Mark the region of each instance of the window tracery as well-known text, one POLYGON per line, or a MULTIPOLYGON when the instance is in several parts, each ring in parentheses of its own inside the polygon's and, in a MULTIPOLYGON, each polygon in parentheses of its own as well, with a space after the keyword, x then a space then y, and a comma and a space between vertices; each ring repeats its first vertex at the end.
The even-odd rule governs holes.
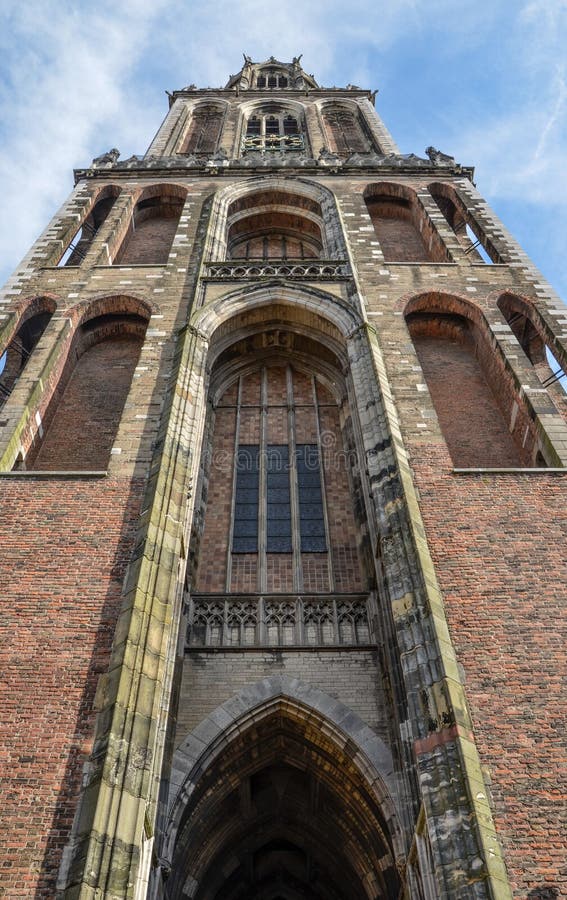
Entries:
POLYGON ((305 145, 304 138, 298 119, 288 110, 267 110, 253 113, 248 120, 242 147, 242 153, 255 151, 260 152, 271 151, 290 152, 303 150, 305 145))

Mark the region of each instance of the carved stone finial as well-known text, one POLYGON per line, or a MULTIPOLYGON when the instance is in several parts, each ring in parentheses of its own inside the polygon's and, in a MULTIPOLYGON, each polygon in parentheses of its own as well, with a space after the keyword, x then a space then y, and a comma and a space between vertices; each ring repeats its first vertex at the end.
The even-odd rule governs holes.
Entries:
POLYGON ((243 54, 245 65, 253 65, 251 57, 244 53, 243 54))
POLYGON ((298 55, 300 56, 294 57, 293 57, 292 61, 292 65, 295 67, 300 67, 300 62, 302 58, 303 54, 298 55))
POLYGON ((93 159, 91 165, 92 168, 110 168, 116 163, 120 155, 119 149, 113 148, 112 149, 93 159))

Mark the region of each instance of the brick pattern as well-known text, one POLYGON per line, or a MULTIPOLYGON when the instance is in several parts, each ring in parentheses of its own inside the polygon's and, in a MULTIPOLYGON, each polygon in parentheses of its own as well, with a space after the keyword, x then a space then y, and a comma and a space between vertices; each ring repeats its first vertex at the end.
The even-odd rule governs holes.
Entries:
POLYGON ((118 265, 127 265, 162 264, 166 263, 177 228, 178 218, 160 217, 147 219, 138 223, 135 230, 129 231, 115 261, 118 265))
POLYGON ((94 720, 94 695, 99 675, 106 671, 121 594, 121 584, 132 548, 143 483, 134 481, 58 479, 40 480, 29 476, 0 480, 0 501, 2 532, 3 611, 0 623, 0 660, 3 726, 0 739, 0 797, 4 827, 0 841, 2 898, 20 900, 25 897, 53 897, 62 850, 68 840, 81 782, 82 770, 91 750, 94 720))
POLYGON ((35 456, 31 453, 26 467, 40 470, 102 470, 106 469, 140 352, 140 340, 133 336, 119 335, 110 340, 106 340, 89 348, 78 360, 67 385, 57 405, 46 433, 35 456))
POLYGON ((521 455, 505 422, 495 397, 484 377, 478 361, 474 354, 474 346, 444 338, 422 335, 414 336, 414 344, 454 466, 467 467, 513 467, 522 465, 521 455))
POLYGON ((567 777, 563 739, 567 729, 564 676, 567 659, 564 609, 567 602, 564 556, 565 537, 563 481, 551 475, 473 477, 459 478, 446 474, 447 461, 443 452, 431 444, 413 465, 428 537, 444 598, 452 638, 466 677, 467 693, 481 759, 490 776, 496 826, 503 845, 515 898, 567 896, 567 874, 564 854, 567 777))

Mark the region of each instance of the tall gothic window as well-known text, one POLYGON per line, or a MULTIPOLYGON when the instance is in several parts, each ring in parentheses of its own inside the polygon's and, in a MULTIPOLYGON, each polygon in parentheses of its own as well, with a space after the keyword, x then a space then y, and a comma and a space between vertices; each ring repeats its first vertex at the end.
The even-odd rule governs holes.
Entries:
POLYGON ((363 153, 368 152, 370 148, 368 140, 363 132, 358 114, 346 109, 332 106, 323 110, 323 116, 329 140, 330 149, 339 156, 345 156, 357 152, 363 153))
POLYGON ((223 112, 217 107, 210 105, 205 105, 195 109, 192 115, 188 132, 180 152, 184 154, 206 155, 214 153, 217 148, 223 121, 223 112))
MULTIPOLYGON (((205 494, 207 501, 195 589, 204 593, 227 592, 355 592, 365 589, 358 557, 357 531, 336 400, 317 376, 309 374, 282 360, 276 364, 267 363, 239 377, 223 394, 216 409, 210 468, 205 494)), ((255 343, 273 341, 273 353, 287 352, 291 335, 275 333, 257 337, 255 343)))
POLYGON ((281 151, 286 152, 302 150, 304 146, 304 138, 297 117, 288 110, 255 112, 248 120, 242 147, 244 153, 254 151, 281 151))

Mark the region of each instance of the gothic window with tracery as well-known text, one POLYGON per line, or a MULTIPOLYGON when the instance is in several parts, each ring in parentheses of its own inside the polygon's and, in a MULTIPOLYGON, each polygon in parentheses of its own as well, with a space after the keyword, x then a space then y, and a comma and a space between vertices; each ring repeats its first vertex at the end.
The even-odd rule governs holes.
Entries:
POLYGON ((285 152, 298 151, 304 149, 304 139, 298 118, 289 111, 274 111, 255 112, 248 120, 242 149, 244 153, 254 151, 278 151, 285 152))
POLYGON ((220 135, 223 118, 223 111, 213 106, 203 106, 197 108, 192 115, 188 133, 182 146, 180 153, 200 155, 212 154, 216 151, 220 135))
POLYGON ((329 139, 330 149, 339 156, 343 156, 357 152, 364 153, 369 151, 369 143, 363 132, 358 116, 349 110, 339 109, 324 110, 323 116, 329 139))

